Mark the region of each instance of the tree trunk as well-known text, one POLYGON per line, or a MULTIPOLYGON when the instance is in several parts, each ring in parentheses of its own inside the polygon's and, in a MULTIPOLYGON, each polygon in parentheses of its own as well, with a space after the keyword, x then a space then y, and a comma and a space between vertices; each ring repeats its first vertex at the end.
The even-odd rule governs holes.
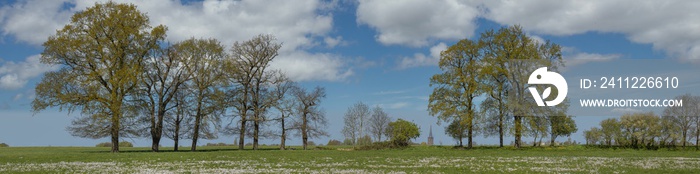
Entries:
POLYGON ((163 119, 164 119, 165 111, 165 106, 160 106, 159 111, 157 115, 157 117, 155 121, 155 127, 151 129, 153 130, 151 131, 152 139, 152 150, 153 152, 157 152, 159 151, 160 141, 162 137, 163 119))
POLYGON ((303 121, 301 129, 302 133, 303 147, 304 150, 307 150, 308 135, 307 130, 307 116, 305 112, 302 117, 303 121))
POLYGON ((282 131, 281 135, 280 150, 285 150, 285 147, 286 135, 285 122, 284 115, 282 115, 281 123, 282 131))
POLYGON ((246 119, 245 117, 241 119, 241 125, 239 135, 239 150, 244 150, 244 144, 246 125, 246 119))
POLYGON ((253 150, 258 150, 259 134, 259 122, 260 122, 258 117, 260 117, 256 114, 254 122, 254 133, 253 137, 254 139, 253 146, 253 150))
POLYGON ((498 127, 499 131, 499 147, 504 147, 504 132, 503 125, 504 127, 503 122, 503 116, 502 113, 499 117, 498 127))
POLYGON ((473 147, 473 125, 471 119, 470 120, 470 121, 468 129, 468 143, 467 148, 470 149, 473 147))
POLYGON ((175 127, 174 138, 173 137, 174 141, 174 151, 178 151, 179 143, 179 135, 180 125, 180 121, 176 121, 175 127))
POLYGON ((514 147, 516 148, 520 148, 521 146, 521 142, 522 128, 522 124, 521 117, 519 116, 515 116, 514 120, 515 124, 515 138, 514 147))
POLYGON ((685 148, 686 146, 686 141, 687 141, 686 139, 687 135, 687 131, 683 131, 682 136, 683 136, 682 139, 682 147, 685 148))
POLYGON ((201 121, 202 114, 201 116, 201 106, 202 104, 201 99, 198 103, 196 114, 196 116, 194 126, 194 130, 193 134, 192 141, 191 151, 196 151, 197 143, 199 135, 199 130, 202 119, 201 121))
MULTIPOLYGON (((111 152, 114 153, 118 153, 119 151, 119 121, 113 121, 112 124, 111 129, 111 141, 112 145, 111 152)), ((115 120, 114 117, 118 117, 115 115, 113 115, 113 119, 114 120, 115 120)))
POLYGON ((555 141, 555 139, 556 137, 554 133, 551 133, 551 137, 550 146, 552 146, 553 148, 555 141))

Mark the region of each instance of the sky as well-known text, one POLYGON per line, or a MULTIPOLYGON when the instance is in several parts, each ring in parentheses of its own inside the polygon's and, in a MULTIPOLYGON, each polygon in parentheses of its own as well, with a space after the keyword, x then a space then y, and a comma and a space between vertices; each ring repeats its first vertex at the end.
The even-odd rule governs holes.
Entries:
MULTIPOLYGON (((327 91, 327 96, 321 103, 329 122, 328 129, 330 136, 311 140, 324 145, 330 139, 342 140, 343 116, 349 106, 357 102, 383 107, 390 116, 415 122, 421 129, 421 135, 416 142, 426 141, 431 126, 437 144, 451 145, 456 142, 444 134, 445 123, 438 125, 438 120, 427 112, 428 97, 432 89, 429 85, 429 77, 441 72, 437 65, 440 52, 461 39, 476 39, 483 31, 520 24, 530 37, 540 41, 549 40, 563 47, 563 58, 571 69, 594 69, 602 65, 611 66, 610 73, 625 64, 615 60, 655 59, 670 64, 664 69, 672 69, 676 66, 692 64, 700 57, 700 1, 608 0, 572 1, 544 0, 506 1, 454 0, 299 0, 239 1, 217 0, 192 1, 154 0, 114 0, 118 2, 132 3, 149 16, 152 26, 162 24, 168 26, 167 41, 175 42, 190 38, 216 38, 228 47, 237 41, 245 41, 259 34, 273 34, 283 45, 278 56, 272 64, 273 68, 280 69, 304 87, 323 86, 327 91)), ((20 0, 0 2, 0 141, 13 146, 90 146, 110 140, 106 138, 96 140, 72 137, 65 129, 78 114, 51 108, 35 114, 30 111, 30 104, 35 96, 34 87, 45 72, 54 71, 59 67, 42 64, 39 60, 43 42, 68 22, 72 14, 93 5, 96 1, 66 0, 20 0)), ((611 113, 596 116, 576 115, 579 131, 571 136, 574 141, 583 142, 582 131, 597 125, 600 120, 618 115, 611 113)), ((237 137, 221 135, 219 139, 201 141, 200 145, 210 142, 232 143, 237 137)), ((475 144, 497 144, 497 138, 478 137, 475 144)), ((138 146, 150 146, 150 139, 124 139, 133 142, 138 146)), ((279 143, 279 139, 268 139, 261 142, 267 144, 279 143)), ((637 64, 636 67, 649 68, 656 64, 637 64)), ((294 138, 287 144, 300 144, 300 138, 294 138)), ((163 146, 171 145, 172 141, 164 139, 163 146)), ((508 136, 505 142, 510 143, 513 138, 508 136)), ((180 144, 190 144, 186 139, 180 144)), ((690 65, 689 70, 698 68, 690 65)))

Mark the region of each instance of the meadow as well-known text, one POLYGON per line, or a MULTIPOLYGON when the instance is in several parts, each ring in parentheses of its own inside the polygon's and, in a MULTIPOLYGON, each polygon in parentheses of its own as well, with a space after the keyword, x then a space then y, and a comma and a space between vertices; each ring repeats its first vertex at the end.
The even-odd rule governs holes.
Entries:
POLYGON ((581 146, 524 148, 520 149, 488 147, 480 147, 469 150, 456 149, 444 146, 415 146, 403 149, 367 150, 354 150, 350 147, 325 147, 314 150, 290 150, 282 151, 272 147, 266 147, 261 150, 232 150, 236 147, 225 146, 223 147, 203 147, 197 152, 182 151, 173 153, 172 148, 164 148, 164 152, 155 153, 144 147, 122 148, 122 152, 115 154, 109 152, 110 148, 94 147, 18 147, 0 148, 0 173, 696 173, 700 172, 700 151, 692 150, 671 150, 667 149, 655 150, 609 149, 581 146))

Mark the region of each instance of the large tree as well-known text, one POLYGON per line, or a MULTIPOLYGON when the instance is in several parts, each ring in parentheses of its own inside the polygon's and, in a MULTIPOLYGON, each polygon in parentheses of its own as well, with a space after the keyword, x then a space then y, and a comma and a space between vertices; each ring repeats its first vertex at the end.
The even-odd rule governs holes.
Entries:
POLYGON ((235 109, 240 120, 239 133, 239 149, 243 149, 247 122, 252 121, 254 126, 253 141, 253 148, 257 150, 258 146, 260 127, 262 122, 266 120, 265 115, 268 109, 274 106, 277 100, 269 100, 269 90, 274 84, 286 82, 284 76, 278 71, 272 71, 268 69, 270 64, 278 55, 278 51, 282 45, 276 42, 275 36, 269 35, 258 35, 250 40, 243 42, 236 42, 231 49, 231 58, 227 61, 228 71, 228 80, 231 87, 229 94, 233 96, 232 104, 235 109))
POLYGON ((482 93, 479 71, 482 65, 482 54, 480 51, 480 44, 468 39, 463 39, 442 52, 439 63, 439 66, 443 73, 434 75, 430 80, 430 86, 435 86, 429 98, 429 103, 428 108, 430 115, 435 116, 437 115, 440 120, 447 122, 454 120, 460 120, 467 129, 468 148, 473 147, 474 125, 477 115, 475 111, 475 98, 482 93))
POLYGON ((105 3, 97 3, 83 11, 78 12, 72 16, 69 24, 52 36, 43 44, 44 48, 41 59, 42 63, 58 65, 61 69, 55 72, 47 72, 42 80, 36 87, 37 96, 32 103, 32 110, 36 112, 55 106, 66 108, 70 111, 80 109, 83 114, 92 116, 89 121, 107 122, 112 144, 111 152, 119 152, 119 139, 124 108, 128 106, 128 99, 137 87, 141 78, 144 60, 153 50, 158 48, 158 43, 164 39, 166 30, 164 26, 150 27, 148 17, 133 5, 109 2, 105 3))
POLYGON ((357 143, 359 138, 364 137, 363 131, 365 128, 365 123, 370 115, 370 111, 369 106, 361 102, 356 102, 353 106, 349 108, 345 114, 344 119, 344 126, 342 130, 343 135, 348 139, 348 138, 352 140, 354 147, 357 143))
POLYGON ((500 118, 504 114, 512 114, 513 118, 513 125, 515 141, 515 147, 518 148, 522 146, 522 136, 527 125, 524 119, 533 118, 527 116, 553 116, 545 114, 552 112, 537 106, 528 90, 528 76, 537 68, 545 66, 551 71, 556 71, 559 67, 563 66, 561 55, 561 47, 548 41, 541 43, 534 40, 527 36, 520 26, 503 27, 497 31, 493 30, 488 31, 482 34, 480 40, 480 45, 484 48, 483 53, 486 61, 484 65, 482 76, 487 77, 483 84, 490 84, 485 89, 489 94, 490 98, 498 99, 500 103, 494 106, 498 107, 498 115, 500 118))
POLYGON ((141 107, 144 108, 146 119, 149 123, 150 134, 152 141, 152 151, 158 152, 160 143, 163 132, 164 119, 167 113, 176 107, 173 101, 178 91, 183 88, 183 84, 188 81, 190 77, 183 65, 187 61, 182 61, 182 57, 178 54, 180 50, 175 50, 181 46, 170 47, 162 50, 155 51, 154 55, 145 60, 145 64, 142 76, 141 86, 138 92, 139 96, 137 97, 140 101, 141 107))
POLYGON ((316 87, 311 91, 307 91, 302 88, 295 88, 292 92, 298 103, 296 107, 297 118, 293 126, 298 132, 301 135, 303 144, 303 149, 306 150, 309 143, 308 139, 316 137, 326 136, 329 134, 324 130, 328 123, 323 110, 319 106, 322 99, 326 97, 325 89, 321 87, 316 87))
POLYGON ((224 48, 217 39, 196 39, 192 38, 176 44, 174 48, 179 56, 186 62, 184 68, 191 77, 190 83, 185 83, 190 92, 186 97, 191 98, 192 104, 191 112, 194 117, 194 121, 191 134, 192 142, 191 150, 195 152, 197 143, 200 137, 207 139, 216 138, 216 134, 211 130, 217 127, 220 121, 220 117, 224 111, 224 92, 220 90, 222 85, 222 68, 223 61, 226 56, 224 48))
POLYGON ((274 90, 275 96, 277 97, 277 101, 274 106, 280 114, 280 117, 275 119, 280 123, 280 149, 285 151, 286 141, 288 139, 288 135, 287 131, 291 130, 291 126, 288 124, 287 119, 293 115, 295 107, 297 107, 298 101, 289 93, 296 88, 300 88, 296 84, 291 81, 288 81, 284 83, 278 83, 274 90))

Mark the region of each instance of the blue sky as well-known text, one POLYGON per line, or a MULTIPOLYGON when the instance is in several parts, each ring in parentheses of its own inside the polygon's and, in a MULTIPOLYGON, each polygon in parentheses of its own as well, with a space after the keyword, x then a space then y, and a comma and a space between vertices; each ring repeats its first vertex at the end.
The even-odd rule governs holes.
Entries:
MULTIPOLYGON (((454 140, 443 134, 443 125, 437 125, 437 118, 427 115, 427 100, 431 91, 428 78, 440 71, 436 65, 439 52, 457 41, 466 38, 474 39, 483 31, 519 23, 531 37, 543 40, 550 40, 564 47, 564 60, 577 67, 596 66, 587 62, 617 60, 622 59, 658 59, 671 62, 689 62, 700 58, 700 23, 697 19, 700 3, 696 1, 551 1, 544 0, 492 2, 449 0, 424 1, 420 0, 386 1, 354 0, 325 1, 311 0, 263 2, 259 1, 186 1, 157 0, 147 1, 116 1, 135 3, 140 10, 148 14, 153 25, 163 24, 169 27, 168 41, 175 42, 192 37, 203 38, 214 37, 229 47, 235 41, 244 41, 258 34, 274 34, 284 45, 272 66, 282 70, 306 87, 323 86, 327 91, 327 97, 322 103, 329 121, 328 131, 331 136, 312 140, 324 144, 330 139, 342 139, 342 117, 348 107, 359 101, 374 106, 382 106, 391 117, 415 121, 421 128, 423 133, 417 141, 426 141, 429 126, 433 127, 436 143, 453 144, 454 140)), ((59 28, 66 24, 73 13, 93 5, 94 1, 63 0, 0 1, 0 141, 15 146, 90 146, 108 139, 95 140, 72 137, 65 130, 77 113, 60 112, 55 107, 33 115, 29 105, 34 95, 33 88, 44 72, 57 69, 37 62, 42 49, 41 44, 59 28)), ((577 117, 579 132, 572 136, 573 140, 583 141, 582 131, 596 125, 604 116, 591 117, 577 117)), ((496 144, 498 139, 478 137, 476 144, 496 144)), ((234 137, 221 135, 220 139, 202 141, 232 143, 234 137)), ((125 139, 146 147, 150 142, 146 139, 125 139)), ((267 144, 278 143, 276 138, 262 141, 267 144)), ((291 139, 292 144, 300 144, 299 139, 291 139)), ((171 145, 172 141, 164 140, 163 145, 171 145)))

